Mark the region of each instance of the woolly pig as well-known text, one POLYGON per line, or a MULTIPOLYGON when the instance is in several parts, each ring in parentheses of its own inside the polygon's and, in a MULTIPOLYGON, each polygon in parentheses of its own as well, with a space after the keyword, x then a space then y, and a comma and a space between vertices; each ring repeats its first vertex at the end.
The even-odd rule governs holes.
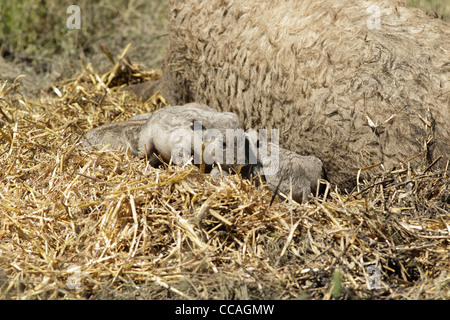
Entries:
POLYGON ((83 144, 87 146, 103 147, 109 144, 109 148, 113 150, 119 150, 125 152, 128 148, 132 154, 137 155, 138 145, 138 137, 143 126, 148 121, 144 120, 137 120, 135 121, 131 121, 112 123, 106 124, 91 130, 87 132, 84 138, 83 144))
POLYGON ((319 179, 326 179, 326 175, 321 160, 313 156, 302 156, 289 150, 279 147, 276 143, 268 142, 265 136, 253 130, 246 131, 246 138, 249 142, 249 152, 256 160, 251 172, 254 175, 258 173, 265 179, 268 184, 269 189, 273 192, 280 191, 288 196, 292 192, 292 198, 298 202, 303 202, 311 192, 315 193, 317 189, 319 179), (262 149, 264 144, 264 151, 262 149))
POLYGON ((187 151, 188 153, 181 156, 183 158, 190 157, 194 150, 194 162, 201 163, 201 155, 203 152, 201 144, 202 140, 215 140, 214 144, 214 148, 209 148, 211 152, 204 154, 210 158, 208 165, 212 163, 218 155, 214 154, 215 146, 219 143, 220 150, 223 151, 223 138, 226 134, 226 129, 235 129, 240 128, 239 120, 235 114, 229 112, 221 113, 206 106, 197 104, 191 104, 184 106, 178 106, 162 108, 152 113, 150 118, 143 127, 139 136, 138 145, 138 155, 141 156, 145 154, 146 149, 148 154, 159 153, 166 162, 177 152, 173 149, 177 146, 180 151, 187 151), (207 136, 211 132, 216 132, 216 137, 207 136), (200 123, 200 128, 195 129, 195 122, 200 123), (200 145, 193 146, 197 139, 200 145), (190 148, 186 147, 187 142, 190 148))
MULTIPOLYGON (((240 128, 239 120, 235 114, 226 112, 222 113, 201 104, 194 103, 183 106, 176 106, 163 108, 147 114, 142 114, 132 117, 128 121, 106 124, 90 131, 85 136, 86 144, 99 147, 109 144, 111 149, 125 151, 129 148, 133 155, 141 157, 157 155, 167 162, 172 159, 177 164, 185 163, 194 154, 194 162, 201 163, 203 155, 206 159, 207 164, 213 164, 219 157, 222 161, 224 149, 222 137, 226 136, 226 130, 240 128), (206 141, 210 142, 206 147, 204 153, 202 143, 206 141), (216 150, 220 150, 220 154, 216 154, 216 150)), ((152 157, 151 161, 153 165, 157 163, 156 157, 152 157)))
POLYGON ((163 78, 152 87, 161 90, 170 104, 179 104, 197 101, 221 111, 232 111, 237 113, 245 129, 278 128, 281 134, 281 146, 298 153, 313 155, 322 159, 330 181, 345 189, 354 186, 357 169, 380 163, 389 168, 420 153, 430 162, 440 156, 444 157, 435 165, 444 167, 450 155, 450 127, 449 123, 450 95, 450 23, 431 18, 418 9, 409 8, 399 1, 377 0, 370 1, 300 0, 283 1, 261 0, 252 1, 192 0, 171 0, 170 4, 168 30, 169 42, 163 67, 163 78))

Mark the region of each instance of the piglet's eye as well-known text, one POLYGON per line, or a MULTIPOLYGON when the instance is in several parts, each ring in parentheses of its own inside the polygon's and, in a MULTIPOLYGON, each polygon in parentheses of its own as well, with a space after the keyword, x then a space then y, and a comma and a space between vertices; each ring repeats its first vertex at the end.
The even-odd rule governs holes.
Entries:
POLYGON ((203 131, 206 131, 207 130, 205 126, 204 127, 202 123, 198 121, 194 121, 193 123, 192 121, 191 127, 190 125, 191 130, 200 129, 203 131))

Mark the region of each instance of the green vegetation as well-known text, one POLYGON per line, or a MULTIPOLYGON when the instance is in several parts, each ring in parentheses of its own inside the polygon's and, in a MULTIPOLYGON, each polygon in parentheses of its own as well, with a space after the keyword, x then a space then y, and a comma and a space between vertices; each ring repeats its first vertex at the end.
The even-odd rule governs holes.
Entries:
POLYGON ((0 22, 0 34, 1 48, 31 56, 51 56, 55 54, 72 54, 77 51, 81 51, 87 55, 98 50, 98 43, 101 42, 109 46, 119 45, 123 49, 129 41, 136 40, 156 43, 154 48, 160 54, 163 46, 159 38, 164 34, 167 5, 166 0, 140 1, 117 0, 109 1, 92 1, 82 0, 77 2, 81 12, 82 27, 79 31, 67 29, 66 22, 70 15, 66 8, 74 2, 70 0, 57 1, 53 0, 32 0, 26 1, 4 0, 0 3, 0 10, 2 14, 0 22))
POLYGON ((406 1, 409 6, 420 8, 424 10, 425 11, 429 11, 429 10, 437 12, 440 15, 446 20, 450 20, 450 2, 447 0, 408 0, 406 1))
MULTIPOLYGON (((167 5, 167 0, 154 0, 150 1, 138 0, 132 1, 128 0, 96 1, 82 0, 76 1, 81 13, 81 29, 67 29, 67 20, 71 15, 66 9, 75 2, 68 0, 57 1, 53 0, 1 0, 0 5, 0 58, 0 73, 3 79, 13 80, 19 73, 26 73, 30 85, 40 82, 42 76, 51 74, 49 82, 70 77, 80 65, 80 59, 93 63, 96 67, 104 70, 110 67, 109 62, 102 52, 100 44, 104 44, 111 52, 115 56, 119 55, 129 42, 133 44, 128 56, 134 61, 144 63, 150 67, 158 67, 165 45, 165 29, 167 5)), ((27 86, 22 86, 22 91, 28 91, 27 86)))

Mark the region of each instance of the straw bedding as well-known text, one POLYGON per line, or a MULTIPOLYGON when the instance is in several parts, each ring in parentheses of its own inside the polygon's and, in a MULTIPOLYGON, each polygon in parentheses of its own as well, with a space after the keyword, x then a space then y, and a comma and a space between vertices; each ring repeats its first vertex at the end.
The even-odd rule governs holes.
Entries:
POLYGON ((127 154, 102 150, 88 151, 78 142, 84 133, 101 124, 124 120, 136 114, 152 111, 164 106, 164 97, 158 94, 144 102, 122 89, 123 85, 159 78, 160 72, 134 65, 124 59, 125 51, 111 70, 102 75, 89 65, 76 77, 55 85, 53 92, 44 94, 32 101, 14 93, 21 88, 15 83, 3 84, 0 94, 0 160, 2 164, 0 175, 0 298, 7 299, 374 299, 450 299, 450 202, 448 163, 444 170, 432 165, 411 167, 409 160, 380 175, 371 175, 373 168, 362 169, 370 178, 358 182, 358 171, 353 173, 358 187, 348 195, 330 187, 323 198, 312 198, 302 205, 279 198, 272 202, 271 194, 264 186, 256 187, 236 175, 214 180, 194 166, 151 168, 146 161, 127 154))

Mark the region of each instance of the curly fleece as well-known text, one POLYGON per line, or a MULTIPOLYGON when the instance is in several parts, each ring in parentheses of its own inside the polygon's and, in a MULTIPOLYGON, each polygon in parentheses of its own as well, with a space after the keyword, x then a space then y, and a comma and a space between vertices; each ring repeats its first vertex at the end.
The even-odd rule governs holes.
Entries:
POLYGON ((168 30, 169 43, 163 68, 164 74, 160 88, 170 103, 178 105, 194 101, 204 103, 220 111, 231 111, 237 113, 244 128, 279 128, 281 146, 303 155, 313 155, 322 159, 330 181, 344 188, 353 188, 358 169, 381 163, 387 169, 422 152, 414 161, 425 159, 429 163, 438 157, 443 156, 436 166, 445 166, 450 154, 450 23, 430 17, 420 10, 407 7, 400 1, 320 0, 245 1, 239 0, 172 0, 170 4, 168 30))

